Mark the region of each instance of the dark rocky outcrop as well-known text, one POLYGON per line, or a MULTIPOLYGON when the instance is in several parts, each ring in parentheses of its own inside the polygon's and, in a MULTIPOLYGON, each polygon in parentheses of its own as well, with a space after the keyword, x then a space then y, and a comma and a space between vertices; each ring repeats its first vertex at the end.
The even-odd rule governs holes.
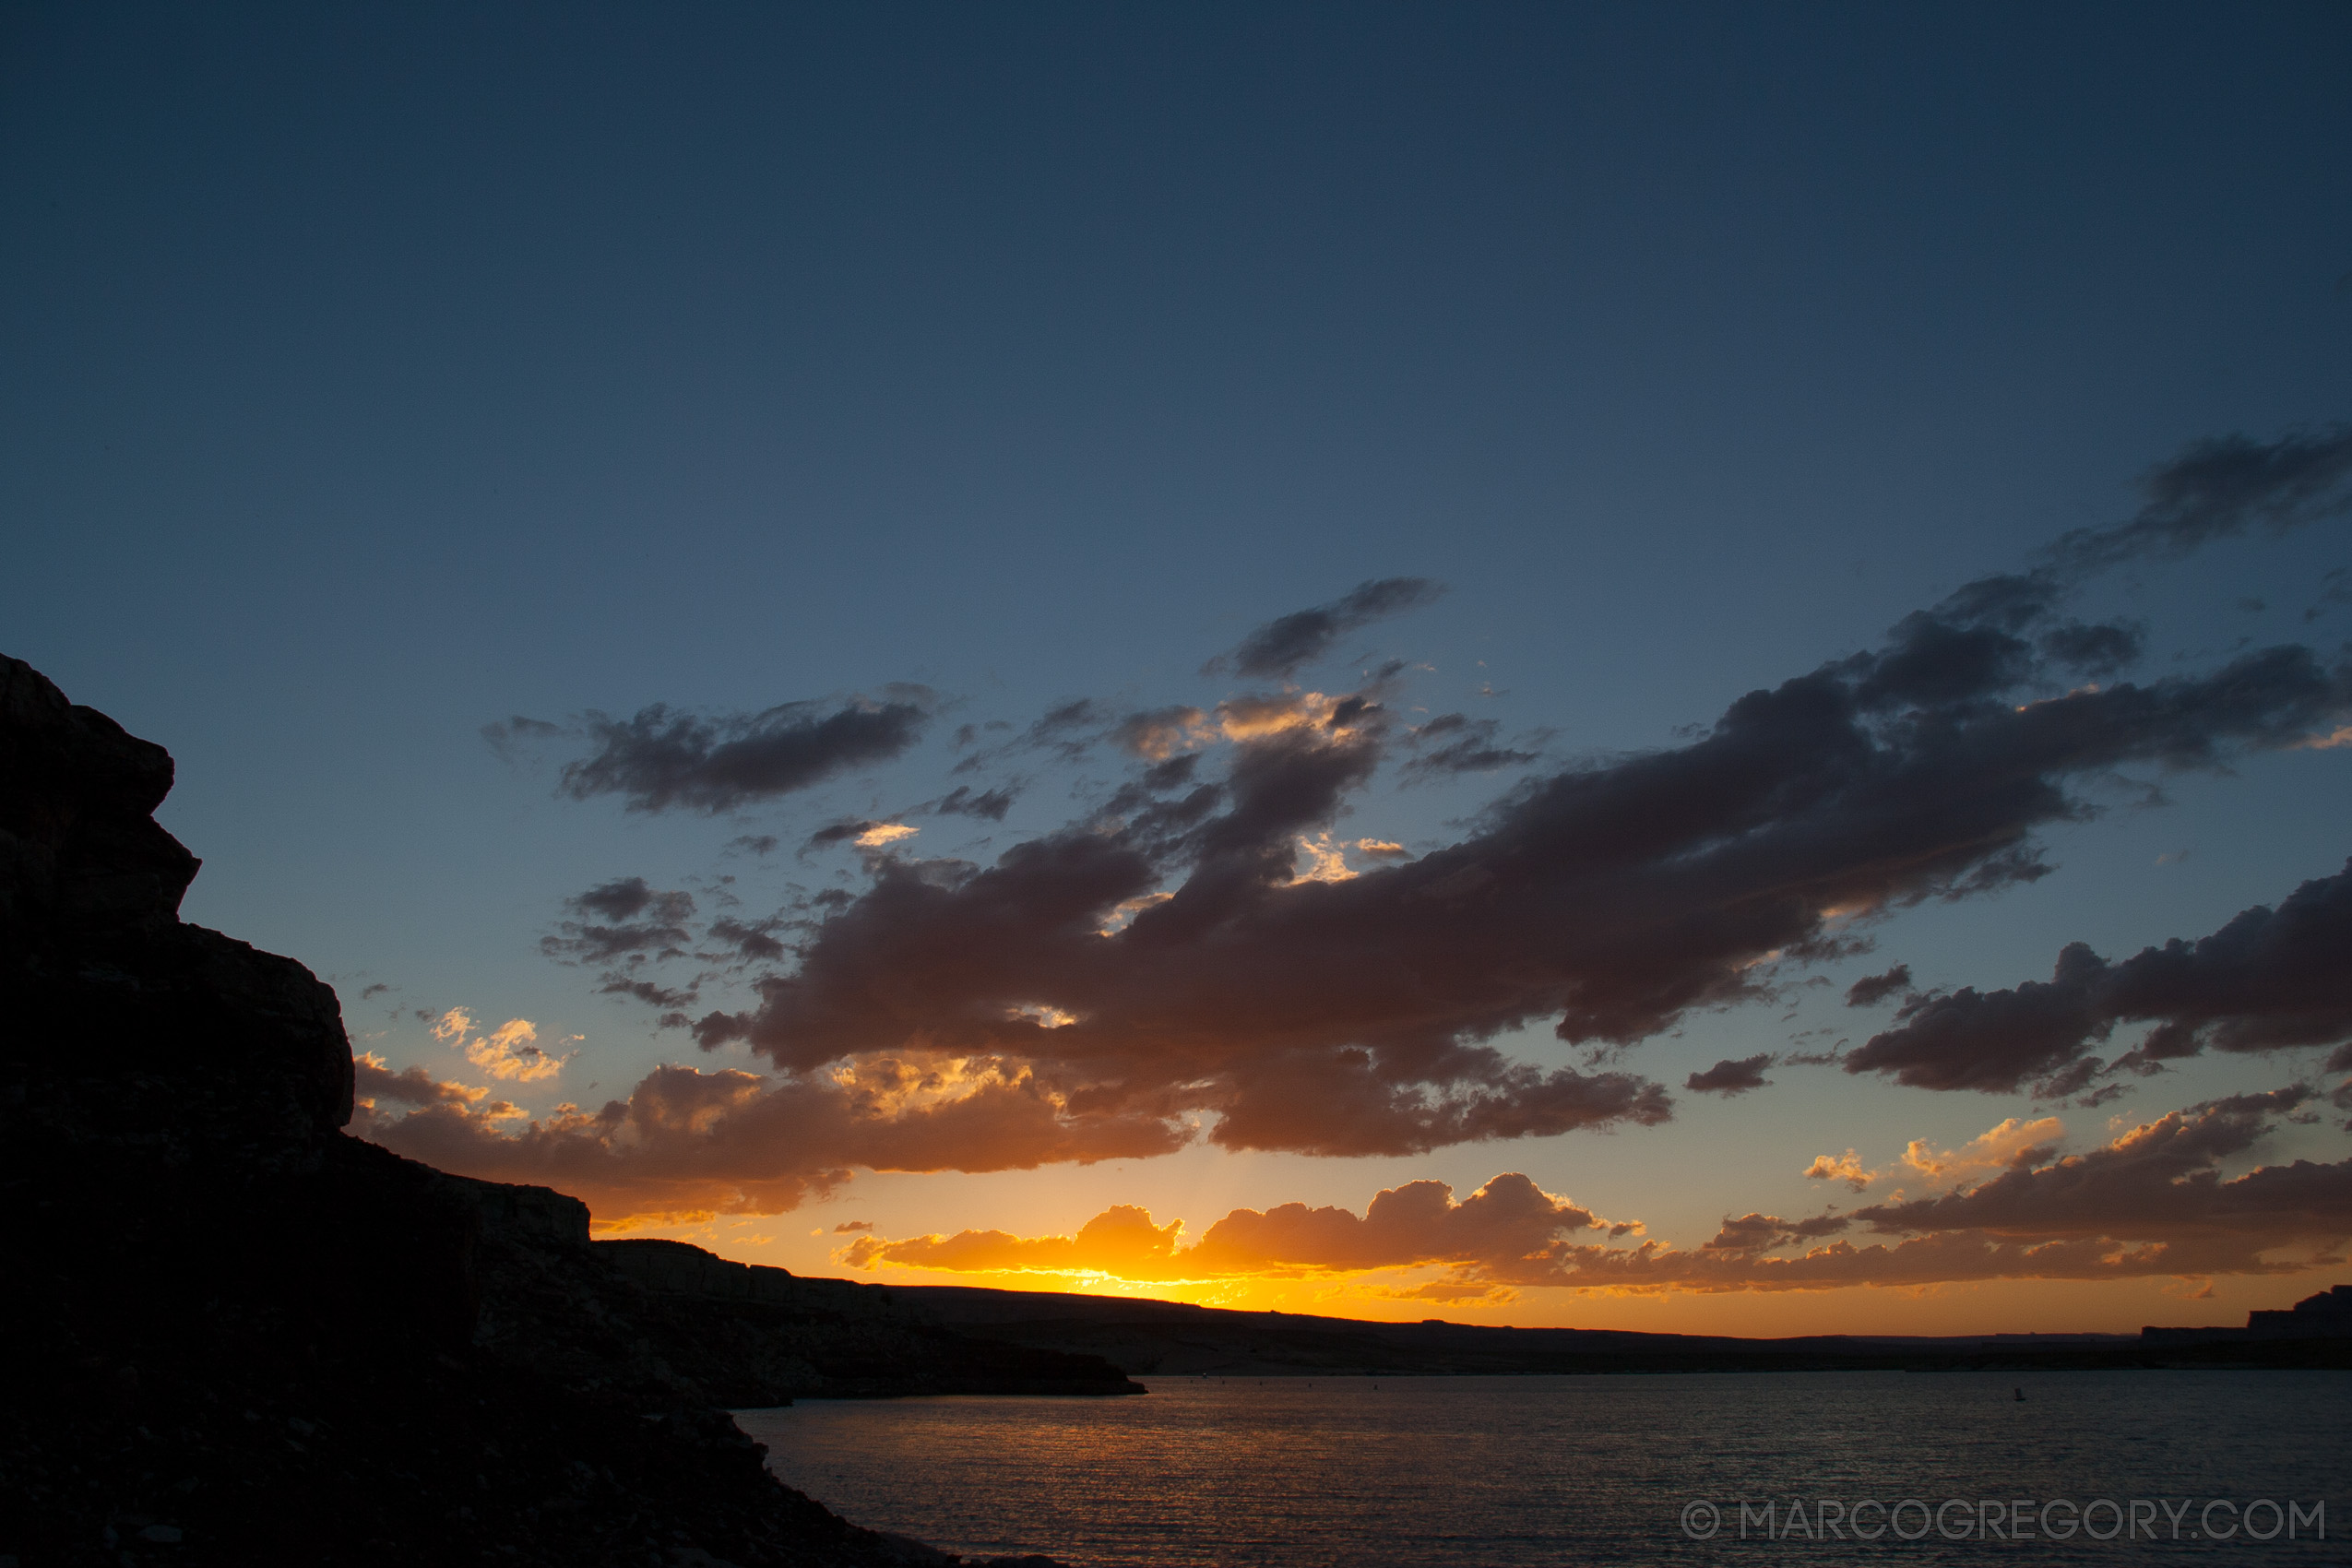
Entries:
POLYGON ((0 1408, 0 1554, 27 1564, 446 1562, 861 1564, 947 1560, 921 1547, 851 1526, 766 1475, 760 1452, 715 1405, 771 1402, 795 1392, 1049 1384, 1124 1384, 1112 1369, 1087 1359, 978 1346, 857 1297, 771 1299, 675 1289, 588 1241, 586 1209, 560 1194, 457 1179, 347 1136, 353 1069, 336 995, 300 965, 177 919, 198 861, 151 819, 172 782, 172 760, 15 660, 0 659, 0 1196, 11 1223, 0 1310, 9 1396, 0 1408))
POLYGON ((2340 1284, 2299 1301, 2287 1310, 2252 1310, 2244 1327, 2143 1327, 2142 1339, 2149 1345, 2172 1347, 2196 1345, 2299 1344, 2321 1341, 2352 1343, 2352 1285, 2340 1284))

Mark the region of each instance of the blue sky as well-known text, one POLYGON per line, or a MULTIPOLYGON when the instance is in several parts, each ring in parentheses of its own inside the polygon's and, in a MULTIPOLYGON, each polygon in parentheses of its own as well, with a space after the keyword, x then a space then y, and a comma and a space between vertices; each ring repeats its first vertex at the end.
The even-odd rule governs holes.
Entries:
MULTIPOLYGON (((763 917, 796 895, 871 885, 854 854, 794 848, 842 817, 919 824, 902 851, 986 863, 1099 807, 1132 759, 1028 749, 956 776, 957 727, 1031 723, 1079 697, 1128 713, 1252 690, 1200 668, 1267 622, 1384 578, 1443 584, 1434 603, 1352 631, 1292 684, 1336 695, 1397 659, 1391 761, 1330 830, 1436 850, 1522 779, 1687 744, 1739 697, 1861 651, 1970 580, 2031 566, 2054 538, 2134 517, 2144 476, 2204 440, 2321 437, 2352 414, 2351 21, 2340 7, 1602 7, 739 8, 12 8, 0 30, 0 514, 11 518, 6 647, 180 759, 164 822, 208 861, 184 911, 333 979, 360 1049, 546 1113, 626 1094, 659 1063, 778 1074, 739 1040, 712 1051, 540 950, 583 891, 630 877, 763 917), (891 759, 712 816, 558 793, 594 713, 754 714, 786 702, 883 701, 894 682, 929 689, 922 740, 891 759), (454 1007, 578 1043, 553 1078, 489 1081, 423 1024, 454 1007), (1459 711, 1530 760, 1400 787, 1410 726, 1459 711), (1002 822, 917 810, 982 778, 1019 791, 1002 822), (481 728, 520 714, 563 731, 500 753, 481 728)), ((1470 1190, 1505 1170, 1694 1249, 1728 1216, 1864 1202, 1800 1171, 1852 1146, 1869 1165, 2055 1113, 2073 1153, 2214 1098, 2322 1081, 2313 1051, 2192 1057, 2088 1110, 1801 1066, 1731 1099, 1680 1087, 1716 1060, 1812 1049, 1888 1027, 1835 993, 1900 959, 1927 991, 2041 980, 2069 941, 2113 956, 2205 932, 2344 866, 2348 749, 2260 749, 2144 790, 2084 779, 2095 814, 2034 829, 2057 872, 1994 896, 1893 909, 1788 1001, 1693 1012, 1614 1063, 1673 1091, 1672 1121, 1359 1158, 1196 1145, 1169 1157, 982 1173, 856 1171, 830 1195, 676 1226, 742 1256, 836 1272, 834 1226, 1069 1236, 1106 1205, 1139 1205, 1199 1234, 1232 1206, 1345 1206, 1418 1179, 1470 1190)), ((2340 662, 2352 607, 2323 598, 2352 551, 2342 512, 2097 575, 2066 612, 2144 625, 2142 683, 2285 643, 2340 662)), ((2290 1301, 2342 1270, 2212 1280, 2212 1301, 2162 1302, 2163 1278, 1741 1296, 1737 1310, 1872 1326, 2103 1326, 2290 1301)), ((1617 1298, 1505 1281, 1459 1311, 1637 1326, 1722 1323, 1728 1298, 1669 1289, 1617 1298)), ((1374 1312, 1470 1265, 1435 1253, 1367 1282, 1310 1271, 1289 1300, 1374 1312)), ((2222 1167, 2345 1158, 2340 1116, 2278 1123, 2222 1167)), ((1582 1060, 1538 1022, 1499 1041, 1547 1071, 1582 1060)), ((750 1009, 756 967, 707 980, 695 1008, 750 1009)))

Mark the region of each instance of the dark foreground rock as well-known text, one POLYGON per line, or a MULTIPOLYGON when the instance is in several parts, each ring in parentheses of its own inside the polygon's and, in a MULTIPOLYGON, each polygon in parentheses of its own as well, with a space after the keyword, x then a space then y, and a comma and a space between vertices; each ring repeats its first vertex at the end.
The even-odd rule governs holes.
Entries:
POLYGON ((26 664, 0 659, 0 1196, 11 1223, 0 1312, 8 1395, 0 1408, 0 1556, 22 1564, 642 1563, 862 1564, 950 1561, 922 1547, 852 1526, 766 1475, 760 1452, 714 1404, 774 1402, 794 1391, 902 1391, 861 1370, 881 1365, 908 1387, 1016 1385, 1022 1378, 1105 1389, 1124 1380, 1089 1358, 984 1346, 966 1354, 948 1332, 846 1297, 828 1308, 663 1289, 598 1255, 577 1205, 554 1194, 461 1181, 348 1137, 352 1067, 336 995, 300 966, 176 918, 197 861, 151 820, 173 777, 169 755, 64 696, 26 664))

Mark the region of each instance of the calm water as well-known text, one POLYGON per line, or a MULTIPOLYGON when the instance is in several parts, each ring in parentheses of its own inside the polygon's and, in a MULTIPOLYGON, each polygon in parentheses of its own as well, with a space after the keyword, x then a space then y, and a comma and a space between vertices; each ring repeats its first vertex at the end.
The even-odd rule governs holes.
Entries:
MULTIPOLYGON (((1111 1399, 949 1398, 807 1404, 738 1413, 780 1478, 854 1520, 973 1556, 1031 1550, 1091 1568, 1360 1564, 1493 1568, 1520 1564, 1652 1562, 2352 1562, 2351 1372, 2140 1372, 2027 1375, 2019 1404, 2016 1374, 1847 1373, 1206 1382, 1146 1378, 1149 1396, 1111 1399), (2199 1516, 2211 1499, 2326 1504, 2324 1542, 2305 1523, 2266 1543, 2203 1539, 2199 1516), (2092 1504, 2085 1522, 2110 1540, 1989 1539, 1999 1515, 1974 1506, 1983 1498, 2092 1504), (1966 1500, 1942 1518, 1948 1540, 1912 1507, 1873 1543, 1829 1539, 1818 1516, 1823 1497, 1838 1503, 1966 1500), (1802 1498, 1809 1529, 1769 1541, 1752 1521, 1741 1541, 1739 1500, 1775 1502, 1777 1536, 1791 1496, 1802 1498), (1681 1516, 1699 1499, 1721 1510, 1713 1539, 1690 1539, 1681 1516), (2134 1525, 2126 1512, 2134 1498, 2184 1513, 2134 1525)), ((2265 1533, 2277 1523, 2259 1506, 2248 1521, 2265 1533)))

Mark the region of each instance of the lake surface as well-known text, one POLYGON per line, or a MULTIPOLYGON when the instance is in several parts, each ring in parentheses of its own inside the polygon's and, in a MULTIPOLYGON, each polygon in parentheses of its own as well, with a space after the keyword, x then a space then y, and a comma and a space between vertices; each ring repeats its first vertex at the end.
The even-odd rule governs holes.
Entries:
POLYGON ((1888 1372, 1202 1381, 1146 1378, 1146 1397, 819 1401, 737 1414, 778 1477, 856 1523, 916 1537, 965 1556, 1038 1550, 1085 1568, 1318 1568, 1343 1563, 1437 1568, 1674 1562, 2138 1562, 2156 1559, 2219 1564, 2352 1562, 2352 1372, 2162 1371, 2026 1374, 1888 1372), (2018 1503, 2035 1539, 2014 1538, 2018 1503), (2323 1505, 2325 1539, 2307 1517, 2323 1505))

